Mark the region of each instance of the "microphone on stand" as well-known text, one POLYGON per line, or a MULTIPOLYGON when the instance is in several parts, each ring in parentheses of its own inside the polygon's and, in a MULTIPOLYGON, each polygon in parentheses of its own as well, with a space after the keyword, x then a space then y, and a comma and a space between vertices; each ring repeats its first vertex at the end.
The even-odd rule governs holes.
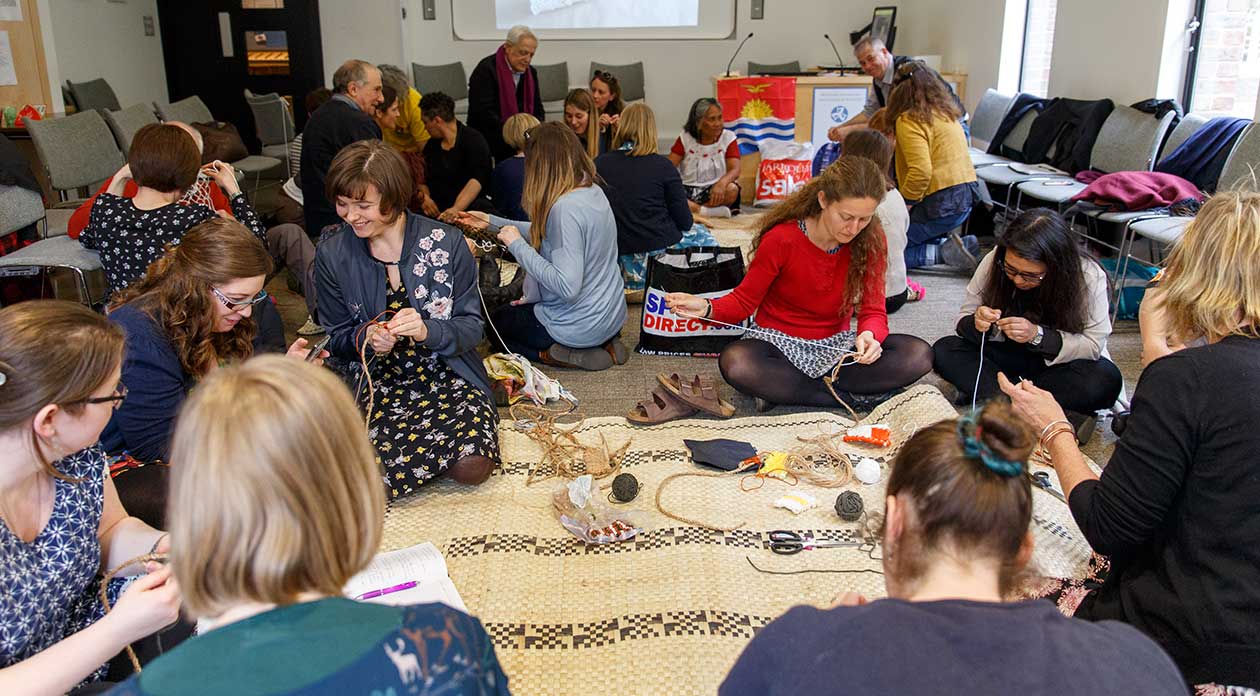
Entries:
POLYGON ((725 77, 730 77, 731 66, 732 66, 735 59, 745 43, 754 36, 753 32, 749 32, 747 36, 741 41, 728 63, 725 74, 725 77))
POLYGON ((834 43, 827 33, 824 33, 823 35, 830 45, 833 50, 833 52, 837 58, 842 73, 845 69, 844 62, 834 43))

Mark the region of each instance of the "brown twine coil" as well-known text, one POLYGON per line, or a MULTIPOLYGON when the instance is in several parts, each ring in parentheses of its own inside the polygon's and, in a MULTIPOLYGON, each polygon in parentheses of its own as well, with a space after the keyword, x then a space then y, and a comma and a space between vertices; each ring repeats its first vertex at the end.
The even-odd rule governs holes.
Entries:
POLYGON ((674 480, 686 477, 717 478, 726 478, 734 474, 740 473, 742 469, 724 474, 700 472, 684 472, 672 474, 661 481, 658 486, 655 498, 655 504, 659 512, 667 517, 680 522, 721 532, 731 532, 743 527, 747 521, 742 521, 736 526, 720 526, 693 519, 677 514, 665 509, 661 502, 663 493, 668 483, 674 480))
POLYGON ((788 452, 786 467, 788 471, 799 479, 811 484, 825 488, 836 488, 844 486, 853 480, 853 466, 849 456, 840 450, 836 441, 843 437, 843 433, 825 434, 807 438, 798 436, 798 440, 805 444, 788 452))
MULTIPOLYGON (((105 574, 100 584, 99 591, 101 601, 107 614, 113 609, 108 598, 108 586, 117 574, 126 568, 135 565, 143 565, 149 562, 165 562, 169 559, 166 554, 148 553, 127 561, 105 574)), ((125 646, 125 651, 136 673, 140 673, 142 669, 136 654, 130 643, 125 646)))
POLYGON ((601 432, 599 447, 582 444, 574 434, 586 419, 570 401, 566 410, 555 410, 532 404, 519 403, 510 407, 510 415, 524 434, 540 446, 543 455, 529 469, 526 486, 558 476, 571 480, 587 473, 597 480, 617 473, 632 441, 628 440, 616 450, 612 450, 601 432), (556 422, 567 415, 576 420, 568 427, 556 422), (551 473, 541 473, 549 464, 551 473))

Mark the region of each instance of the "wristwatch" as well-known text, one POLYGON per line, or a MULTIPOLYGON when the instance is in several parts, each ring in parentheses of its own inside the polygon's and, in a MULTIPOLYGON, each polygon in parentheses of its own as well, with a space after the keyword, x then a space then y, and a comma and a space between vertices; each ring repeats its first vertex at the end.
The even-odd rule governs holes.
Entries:
POLYGON ((1034 347, 1039 347, 1042 343, 1044 336, 1044 331, 1043 327, 1039 325, 1036 333, 1029 341, 1030 345, 1034 347))

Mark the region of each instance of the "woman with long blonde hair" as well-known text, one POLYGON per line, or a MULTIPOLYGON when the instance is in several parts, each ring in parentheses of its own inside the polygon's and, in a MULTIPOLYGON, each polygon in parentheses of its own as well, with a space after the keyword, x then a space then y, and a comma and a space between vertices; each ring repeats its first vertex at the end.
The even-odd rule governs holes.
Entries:
POLYGON ((585 89, 580 88, 569 91, 564 101, 564 122, 575 133, 587 154, 592 159, 609 149, 609 141, 612 134, 611 129, 602 129, 600 121, 600 112, 591 93, 585 89))
POLYGON ((186 613, 199 618, 203 633, 153 663, 119 689, 128 695, 165 696, 187 693, 409 693, 419 683, 430 694, 507 694, 507 683, 488 635, 476 618, 442 604, 408 604, 398 592, 381 603, 357 602, 342 596, 343 588, 373 560, 381 541, 385 502, 374 452, 351 394, 334 373, 297 361, 267 355, 218 370, 194 392, 180 415, 173 452, 171 540, 173 572, 184 590, 186 613))
POLYGON ((718 357, 722 376, 737 390, 756 399, 759 411, 777 404, 795 404, 819 407, 835 404, 835 398, 822 379, 847 354, 853 354, 857 363, 841 368, 833 384, 839 398, 866 410, 931 371, 931 347, 919 338, 889 333, 884 302, 885 239, 875 214, 885 192, 885 174, 871 160, 845 155, 764 216, 753 242, 755 253, 745 278, 733 292, 714 301, 679 292, 665 295, 671 312, 735 325, 751 317, 754 334, 728 345, 718 357), (856 314, 856 332, 850 328, 856 314))
POLYGON ((1073 437, 1058 435, 1072 431, 1053 395, 1026 380, 1018 384, 1000 380, 1016 409, 1043 437, 1064 494, 1069 498, 1076 523, 1096 552, 1111 558, 1111 567, 1100 587, 1090 583, 1074 614, 1087 619, 1116 619, 1132 624, 1166 649, 1189 682, 1260 688, 1260 517, 1255 512, 1260 489, 1254 458, 1260 442, 1260 263, 1260 192, 1221 191, 1206 202, 1175 247, 1155 296, 1159 305, 1149 310, 1144 300, 1141 319, 1145 346, 1159 349, 1139 377, 1126 427, 1101 476, 1087 465, 1073 437))
POLYGON ((462 223, 481 227, 488 221, 499 228, 498 237, 526 271, 525 296, 490 317, 510 350, 547 364, 599 371, 628 360, 628 352, 618 339, 627 314, 622 282, 617 263, 617 224, 593 163, 571 129, 560 123, 547 121, 527 133, 525 152, 525 184, 522 204, 531 217, 529 223, 480 214, 463 214, 462 223))

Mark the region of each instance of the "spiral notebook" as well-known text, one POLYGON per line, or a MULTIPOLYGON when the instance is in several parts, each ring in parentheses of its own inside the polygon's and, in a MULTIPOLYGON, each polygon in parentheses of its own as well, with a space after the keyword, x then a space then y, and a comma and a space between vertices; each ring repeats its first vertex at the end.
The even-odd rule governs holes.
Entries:
POLYGON ((378 554, 364 570, 352 578, 344 588, 345 596, 354 599, 386 590, 392 590, 361 601, 394 605, 407 605, 439 602, 467 613, 467 608, 450 578, 446 564, 440 551, 432 543, 426 542, 407 548, 378 554), (392 589, 411 584, 406 589, 392 589))

